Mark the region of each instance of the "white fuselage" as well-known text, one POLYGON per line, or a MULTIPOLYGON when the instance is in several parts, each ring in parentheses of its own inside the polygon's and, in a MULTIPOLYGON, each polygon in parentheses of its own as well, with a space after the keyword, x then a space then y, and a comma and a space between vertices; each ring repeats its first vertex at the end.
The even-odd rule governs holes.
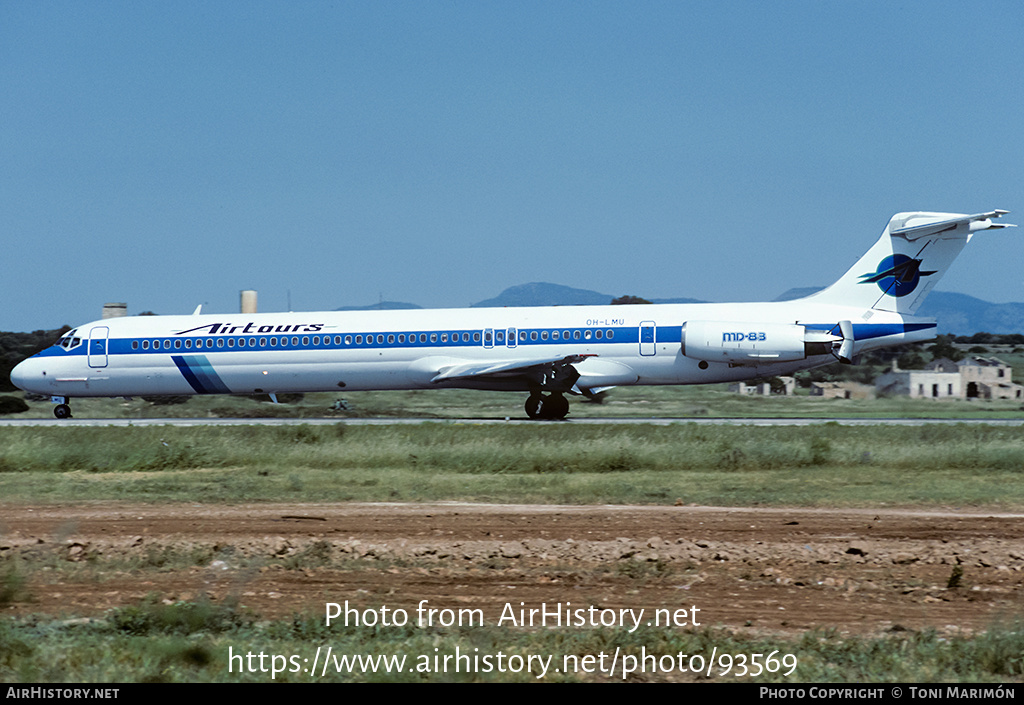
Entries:
POLYGON ((688 320, 725 323, 742 338, 771 323, 834 332, 839 320, 853 321, 854 352, 934 337, 935 323, 892 313, 800 301, 739 304, 678 304, 332 312, 130 317, 101 320, 78 327, 54 346, 19 364, 11 378, 22 389, 62 397, 262 393, 454 387, 529 391, 535 387, 531 367, 572 355, 579 378, 573 391, 585 392, 615 386, 713 383, 788 373, 836 361, 831 352, 820 347, 801 359, 763 357, 707 359, 709 355, 684 354, 680 333, 688 320))

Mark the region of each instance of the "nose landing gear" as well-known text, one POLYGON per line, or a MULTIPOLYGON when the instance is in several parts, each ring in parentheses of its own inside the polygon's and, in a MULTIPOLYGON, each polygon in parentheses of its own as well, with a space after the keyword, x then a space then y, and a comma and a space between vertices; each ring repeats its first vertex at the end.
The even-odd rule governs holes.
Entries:
POLYGON ((58 402, 54 409, 54 416, 58 419, 62 419, 71 418, 72 415, 70 407, 68 403, 70 400, 66 397, 53 397, 51 401, 58 402))

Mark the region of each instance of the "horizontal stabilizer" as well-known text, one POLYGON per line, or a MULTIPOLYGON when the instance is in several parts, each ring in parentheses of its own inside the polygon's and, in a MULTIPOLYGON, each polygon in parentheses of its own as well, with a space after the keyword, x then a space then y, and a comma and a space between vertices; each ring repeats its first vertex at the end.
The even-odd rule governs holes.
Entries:
MULTIPOLYGON (((968 230, 971 232, 994 228, 1017 227, 1013 224, 999 223, 993 223, 991 219, 1000 217, 1009 212, 1005 210, 996 210, 979 214, 962 216, 916 225, 906 225, 902 227, 892 229, 889 234, 901 236, 911 241, 953 230, 963 225, 969 225, 968 230)), ((911 223, 921 218, 907 218, 907 223, 911 223)), ((929 215, 921 213, 922 216, 929 215)))

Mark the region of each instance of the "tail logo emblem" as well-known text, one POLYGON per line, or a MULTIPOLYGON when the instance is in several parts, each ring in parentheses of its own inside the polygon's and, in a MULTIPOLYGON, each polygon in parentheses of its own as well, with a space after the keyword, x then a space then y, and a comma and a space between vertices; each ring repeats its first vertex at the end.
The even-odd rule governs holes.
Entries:
POLYGON ((917 287, 921 277, 935 274, 937 270, 927 271, 920 271, 922 260, 913 258, 902 254, 896 254, 884 258, 878 265, 876 271, 861 275, 862 283, 877 283, 882 292, 891 296, 901 297, 911 294, 917 287))

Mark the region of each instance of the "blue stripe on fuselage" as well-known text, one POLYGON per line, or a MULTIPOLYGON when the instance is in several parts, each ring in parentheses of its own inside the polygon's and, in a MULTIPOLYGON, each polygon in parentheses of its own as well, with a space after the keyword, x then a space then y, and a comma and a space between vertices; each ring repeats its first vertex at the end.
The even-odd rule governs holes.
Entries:
POLYGON ((197 393, 204 394, 231 393, 229 388, 222 381, 206 357, 202 355, 191 355, 189 356, 171 356, 173 360, 185 378, 197 393))
MULTIPOLYGON (((591 345, 634 344, 639 342, 639 328, 602 326, 575 328, 518 328, 515 345, 510 345, 504 336, 499 340, 497 335, 507 333, 505 328, 492 329, 494 336, 490 345, 484 346, 482 330, 447 330, 430 332, 380 331, 365 333, 327 333, 314 336, 277 336, 259 335, 203 336, 182 338, 145 336, 141 338, 110 338, 108 353, 112 355, 143 355, 180 354, 193 351, 207 355, 219 355, 223 353, 362 350, 369 349, 429 349, 480 348, 495 349, 531 345, 591 345), (419 341, 419 335, 432 336, 434 340, 419 341)), ((680 342, 680 326, 657 326, 657 342, 680 342)))

